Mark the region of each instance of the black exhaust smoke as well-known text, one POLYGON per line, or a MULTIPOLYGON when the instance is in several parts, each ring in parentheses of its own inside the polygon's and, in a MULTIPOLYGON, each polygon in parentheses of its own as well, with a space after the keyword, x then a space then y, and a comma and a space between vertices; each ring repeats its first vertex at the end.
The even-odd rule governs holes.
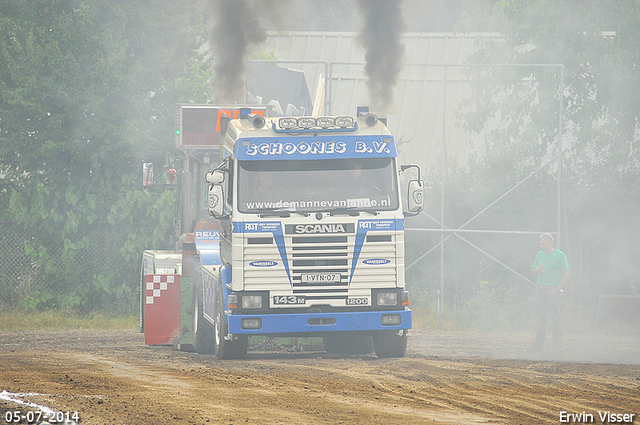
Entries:
POLYGON ((367 84, 372 106, 378 111, 386 111, 393 100, 393 89, 397 82, 398 76, 402 68, 402 62, 406 48, 401 42, 402 35, 406 30, 406 25, 402 18, 400 0, 358 0, 358 5, 365 22, 362 30, 356 39, 365 49, 365 72, 368 79, 367 84))
MULTIPOLYGON (((212 84, 214 103, 243 103, 244 76, 245 72, 245 61, 248 56, 250 47, 266 40, 266 32, 261 27, 258 20, 258 3, 245 0, 211 0, 211 14, 213 18, 210 42, 214 61, 213 69, 214 73, 212 84)), ((265 3, 272 4, 271 0, 265 3)))

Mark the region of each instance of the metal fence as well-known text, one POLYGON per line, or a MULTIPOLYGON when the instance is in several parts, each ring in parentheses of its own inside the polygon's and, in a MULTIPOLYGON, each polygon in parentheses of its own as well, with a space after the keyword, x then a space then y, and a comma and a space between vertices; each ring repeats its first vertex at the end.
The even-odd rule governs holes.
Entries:
POLYGON ((120 260, 114 233, 107 230, 96 230, 80 236, 89 240, 88 246, 79 252, 71 259, 65 258, 61 241, 56 241, 49 243, 36 243, 39 239, 30 232, 11 222, 0 222, 0 306, 6 306, 11 307, 19 305, 22 300, 35 294, 58 299, 73 294, 77 289, 76 285, 65 277, 81 270, 87 278, 104 273, 120 260), (40 265, 26 250, 26 245, 31 245, 37 250, 46 249, 47 257, 40 265), (52 274, 51 270, 57 271, 52 274))

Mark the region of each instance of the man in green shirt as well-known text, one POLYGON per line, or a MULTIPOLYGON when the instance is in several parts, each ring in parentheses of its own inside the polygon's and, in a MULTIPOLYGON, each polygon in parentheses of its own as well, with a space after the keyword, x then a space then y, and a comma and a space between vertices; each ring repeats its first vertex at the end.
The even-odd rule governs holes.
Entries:
POLYGON ((563 328, 560 310, 560 296, 569 277, 568 264, 565 254, 561 250, 554 249, 552 234, 544 233, 539 238, 540 249, 531 267, 533 273, 537 278, 536 284, 537 324, 537 336, 531 351, 541 351, 546 335, 547 314, 550 313, 553 326, 553 348, 560 351, 563 328))

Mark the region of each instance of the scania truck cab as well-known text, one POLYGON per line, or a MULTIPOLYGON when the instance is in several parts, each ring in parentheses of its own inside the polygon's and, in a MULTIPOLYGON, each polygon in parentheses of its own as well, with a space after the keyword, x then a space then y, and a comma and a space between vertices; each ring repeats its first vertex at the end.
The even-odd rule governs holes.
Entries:
POLYGON ((423 187, 418 166, 398 166, 396 141, 384 124, 374 115, 365 111, 358 116, 312 117, 267 117, 245 114, 229 122, 221 145, 221 163, 206 174, 209 213, 220 222, 220 265, 200 263, 197 281, 195 347, 197 351, 214 352, 221 358, 243 357, 247 353, 248 336, 321 336, 327 351, 338 351, 354 344, 360 347, 372 346, 378 357, 401 357, 406 353, 408 330, 413 326, 408 292, 405 288, 404 257, 404 217, 422 211, 423 187), (402 190, 399 179, 402 173, 411 174, 402 190))

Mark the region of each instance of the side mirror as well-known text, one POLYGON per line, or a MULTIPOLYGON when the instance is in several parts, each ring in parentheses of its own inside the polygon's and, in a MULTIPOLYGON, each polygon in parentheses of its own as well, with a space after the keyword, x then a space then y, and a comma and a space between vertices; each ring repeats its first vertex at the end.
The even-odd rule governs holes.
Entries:
POLYGON ((205 178, 207 182, 214 185, 218 185, 224 182, 225 177, 225 173, 221 170, 217 169, 214 170, 207 173, 205 178))
POLYGON ((424 206, 423 204, 424 200, 424 182, 420 180, 410 180, 408 187, 408 194, 407 198, 408 204, 408 212, 413 214, 417 214, 423 210, 424 206))
POLYGON ((213 184, 209 187, 208 196, 208 209, 210 215, 217 219, 223 219, 228 217, 224 213, 224 194, 223 187, 219 184, 213 184))

